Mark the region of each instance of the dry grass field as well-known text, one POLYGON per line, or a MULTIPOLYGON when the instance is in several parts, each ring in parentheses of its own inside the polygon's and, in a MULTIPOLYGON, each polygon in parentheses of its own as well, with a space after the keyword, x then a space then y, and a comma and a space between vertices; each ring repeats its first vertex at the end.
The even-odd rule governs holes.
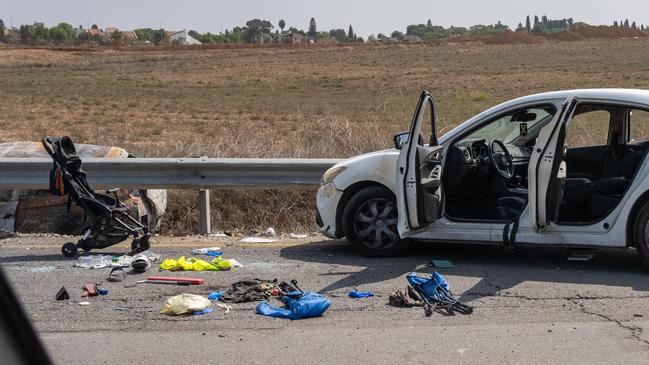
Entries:
MULTIPOLYGON (((406 129, 421 89, 429 89, 437 98, 441 134, 479 111, 508 99, 531 93, 567 88, 608 87, 649 88, 649 39, 610 39, 567 42, 549 41, 533 44, 444 43, 412 45, 238 49, 119 51, 0 50, 0 141, 37 140, 44 135, 69 135, 78 142, 120 146, 139 156, 284 157, 344 157, 391 146, 391 134, 406 129)), ((222 192, 213 192, 213 227, 218 230, 253 231, 272 226, 284 231, 313 231, 314 192, 270 191, 222 192)), ((180 234, 196 230, 195 192, 173 192, 165 228, 168 233, 180 234)))

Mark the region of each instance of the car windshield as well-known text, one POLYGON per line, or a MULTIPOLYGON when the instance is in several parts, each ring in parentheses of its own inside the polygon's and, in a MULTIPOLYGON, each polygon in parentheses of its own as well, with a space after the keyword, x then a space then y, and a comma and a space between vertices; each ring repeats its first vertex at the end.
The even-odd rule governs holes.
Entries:
POLYGON ((488 124, 469 135, 465 140, 476 140, 483 139, 487 141, 491 141, 497 139, 509 144, 515 142, 521 135, 526 136, 528 132, 535 129, 535 126, 543 124, 551 119, 554 114, 554 107, 545 106, 543 107, 529 108, 522 110, 518 110, 501 117, 488 124))

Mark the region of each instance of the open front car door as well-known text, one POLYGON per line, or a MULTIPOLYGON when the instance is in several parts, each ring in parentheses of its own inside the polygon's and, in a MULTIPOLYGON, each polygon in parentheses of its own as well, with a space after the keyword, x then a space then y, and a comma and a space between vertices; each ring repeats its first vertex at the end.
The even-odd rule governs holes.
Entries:
POLYGON ((558 213, 563 196, 564 183, 567 176, 564 145, 565 141, 567 124, 571 120, 578 102, 577 97, 569 97, 564 102, 559 111, 550 123, 543 127, 537 138, 528 168, 531 223, 533 227, 539 229, 544 227, 550 222, 557 219, 558 213))
POLYGON ((438 145, 435 129, 436 118, 434 98, 425 90, 421 95, 410 127, 408 141, 402 145, 397 165, 397 180, 398 230, 401 237, 406 237, 440 217, 442 212, 443 204, 442 176, 443 164, 443 146, 438 145), (424 136, 422 130, 426 106, 430 106, 430 136, 424 136), (425 137, 428 137, 428 144, 424 144, 425 137))

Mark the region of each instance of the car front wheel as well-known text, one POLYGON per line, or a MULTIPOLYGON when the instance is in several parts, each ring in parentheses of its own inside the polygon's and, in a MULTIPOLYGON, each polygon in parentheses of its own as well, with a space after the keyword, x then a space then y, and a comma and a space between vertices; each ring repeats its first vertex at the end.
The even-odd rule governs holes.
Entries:
POLYGON ((381 257, 396 256, 406 250, 409 245, 409 240, 400 239, 397 229, 397 208, 395 196, 390 190, 384 187, 372 186, 363 189, 356 193, 348 202, 343 213, 342 222, 345 235, 348 241, 364 255, 375 257, 381 257))

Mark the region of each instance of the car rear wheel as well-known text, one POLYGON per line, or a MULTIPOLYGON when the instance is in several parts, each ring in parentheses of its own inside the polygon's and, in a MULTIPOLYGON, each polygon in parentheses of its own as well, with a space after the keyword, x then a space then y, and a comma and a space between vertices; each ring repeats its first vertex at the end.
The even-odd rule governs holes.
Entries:
POLYGON ((409 241, 400 239, 397 229, 397 208, 395 196, 390 190, 384 187, 372 186, 357 192, 348 202, 343 213, 342 222, 345 235, 348 241, 358 250, 365 255, 375 257, 382 257, 395 256, 405 251, 409 245, 409 241))
POLYGON ((638 253, 643 263, 649 268, 649 201, 641 209, 638 213, 634 226, 633 237, 635 246, 638 253))

